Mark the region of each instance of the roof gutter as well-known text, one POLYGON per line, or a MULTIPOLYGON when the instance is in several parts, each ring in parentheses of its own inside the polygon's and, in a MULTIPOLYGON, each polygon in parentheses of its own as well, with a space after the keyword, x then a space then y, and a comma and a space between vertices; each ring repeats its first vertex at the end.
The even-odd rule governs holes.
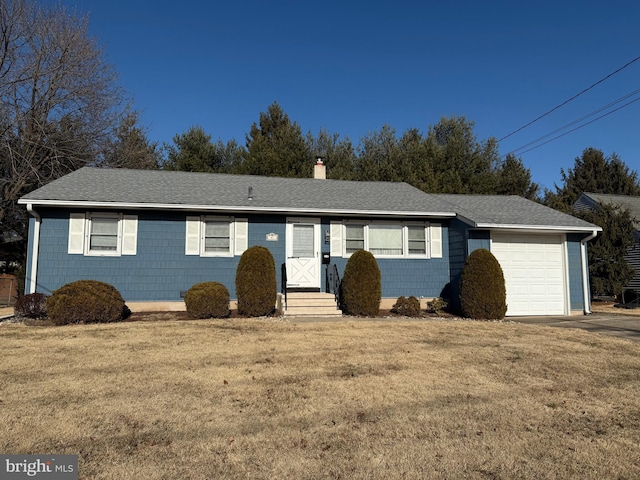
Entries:
POLYGON ((452 218, 457 215, 451 211, 422 211, 364 210, 334 209, 304 208, 276 207, 269 207, 238 205, 213 205, 179 204, 139 203, 114 202, 80 201, 39 200, 19 199, 18 204, 36 205, 46 207, 92 208, 109 209, 170 210, 186 211, 266 213, 274 213, 318 215, 362 216, 418 217, 443 218, 452 218))
POLYGON ((476 222, 458 213, 456 217, 463 222, 476 229, 484 229, 488 230, 497 229, 504 231, 522 232, 557 233, 589 233, 603 230, 599 227, 589 226, 580 227, 578 226, 558 225, 524 224, 490 223, 492 222, 476 222))
POLYGON ((593 239, 597 236, 598 230, 593 230, 590 235, 581 240, 581 250, 582 262, 581 260, 582 268, 583 296, 584 308, 584 315, 591 315, 591 307, 589 286, 588 279, 588 272, 587 267, 588 263, 587 248, 586 243, 593 239))
POLYGON ((35 225, 33 233, 33 239, 31 257, 31 264, 29 285, 28 292, 31 293, 35 293, 37 285, 37 272, 39 248, 39 239, 40 233, 41 217, 33 208, 33 204, 28 203, 26 207, 27 211, 35 218, 35 225))
POLYGON ((550 233, 554 232, 561 233, 575 233, 596 232, 601 231, 601 228, 594 229, 593 226, 577 227, 579 226, 545 225, 527 225, 505 224, 481 223, 477 223, 474 227, 481 229, 494 229, 518 231, 529 231, 546 232, 550 233))

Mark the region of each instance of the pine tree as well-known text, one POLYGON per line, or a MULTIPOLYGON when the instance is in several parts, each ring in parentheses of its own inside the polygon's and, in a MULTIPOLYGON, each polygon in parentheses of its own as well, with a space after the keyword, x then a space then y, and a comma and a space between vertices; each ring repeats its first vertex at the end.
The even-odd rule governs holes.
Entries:
POLYGON ((276 101, 268 107, 267 112, 260 113, 259 124, 254 123, 247 137, 246 146, 247 150, 245 158, 238 172, 248 174, 287 177, 310 177, 313 164, 313 160, 299 126, 296 122, 292 122, 276 101))
POLYGON ((600 149, 588 148, 583 151, 582 156, 576 158, 574 167, 566 171, 561 168, 561 176, 563 184, 561 187, 555 186, 555 192, 547 191, 545 195, 545 204, 552 207, 566 212, 571 211, 572 207, 580 195, 585 192, 590 193, 599 193, 625 195, 640 195, 640 185, 637 172, 628 170, 629 168, 615 153, 607 158, 600 149))
POLYGON ((563 185, 555 188, 555 192, 546 191, 544 203, 553 208, 572 214, 601 227, 603 231, 588 246, 590 284, 593 295, 612 294, 620 294, 624 286, 633 278, 634 270, 624 258, 634 241, 633 234, 634 229, 633 220, 629 212, 614 205, 601 205, 592 211, 578 212, 572 208, 581 193, 599 193, 619 195, 640 195, 640 185, 637 172, 633 171, 615 154, 607 158, 600 149, 586 148, 580 157, 576 158, 574 167, 565 171, 561 170, 563 185))
POLYGON ((604 204, 597 209, 578 213, 580 217, 589 222, 600 226, 603 230, 601 234, 589 244, 588 251, 591 294, 595 296, 600 295, 618 295, 622 293, 625 285, 633 278, 635 271, 631 265, 625 260, 624 256, 628 250, 634 243, 634 234, 633 219, 628 210, 621 209, 613 205, 604 204))

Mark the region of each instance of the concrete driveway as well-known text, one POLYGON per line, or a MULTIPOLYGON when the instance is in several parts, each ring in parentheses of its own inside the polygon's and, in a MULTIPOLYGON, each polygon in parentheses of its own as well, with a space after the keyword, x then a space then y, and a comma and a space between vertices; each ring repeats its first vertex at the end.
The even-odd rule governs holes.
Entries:
MULTIPOLYGON (((518 323, 536 325, 566 328, 577 328, 589 331, 629 339, 640 343, 640 309, 632 313, 628 311, 618 314, 615 310, 611 313, 605 313, 599 312, 588 315, 545 317, 540 316, 532 317, 507 317, 506 320, 518 323)), ((291 317, 290 321, 294 323, 335 322, 344 321, 345 317, 339 316, 337 317, 291 317)), ((416 321, 443 320, 447 321, 447 317, 438 319, 434 318, 422 319, 416 319, 416 321)), ((389 318, 368 318, 369 321, 389 321, 389 318)))
POLYGON ((536 317, 511 317, 507 319, 518 323, 540 325, 565 328, 578 328, 589 331, 628 339, 640 342, 640 316, 603 313, 591 313, 593 314, 582 316, 536 317))

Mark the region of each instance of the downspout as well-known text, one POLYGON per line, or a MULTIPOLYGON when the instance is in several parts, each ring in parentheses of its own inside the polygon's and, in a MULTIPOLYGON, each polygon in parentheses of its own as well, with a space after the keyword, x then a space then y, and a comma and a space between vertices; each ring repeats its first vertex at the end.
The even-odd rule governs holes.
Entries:
POLYGON ((583 293, 584 309, 584 315, 590 315, 591 313, 590 294, 588 282, 588 272, 587 267, 588 263, 587 248, 586 243, 593 239, 597 236, 598 231, 594 230, 589 236, 581 240, 582 270, 583 293))
POLYGON ((29 289, 29 293, 35 293, 37 284, 36 280, 37 278, 37 271, 39 247, 39 239, 41 220, 40 216, 33 208, 32 203, 27 203, 27 210, 35 219, 35 225, 33 235, 33 244, 31 260, 31 265, 29 289))

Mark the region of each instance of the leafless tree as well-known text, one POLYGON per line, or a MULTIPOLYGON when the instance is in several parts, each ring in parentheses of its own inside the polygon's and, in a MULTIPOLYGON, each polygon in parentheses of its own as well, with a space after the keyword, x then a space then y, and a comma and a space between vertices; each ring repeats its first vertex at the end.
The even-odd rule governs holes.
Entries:
POLYGON ((123 118, 127 107, 123 91, 118 87, 114 69, 106 62, 102 51, 88 33, 88 18, 65 10, 63 6, 42 7, 32 0, 1 0, 0 5, 0 226, 3 239, 26 238, 26 213, 15 203, 22 195, 82 166, 96 161, 123 118))

